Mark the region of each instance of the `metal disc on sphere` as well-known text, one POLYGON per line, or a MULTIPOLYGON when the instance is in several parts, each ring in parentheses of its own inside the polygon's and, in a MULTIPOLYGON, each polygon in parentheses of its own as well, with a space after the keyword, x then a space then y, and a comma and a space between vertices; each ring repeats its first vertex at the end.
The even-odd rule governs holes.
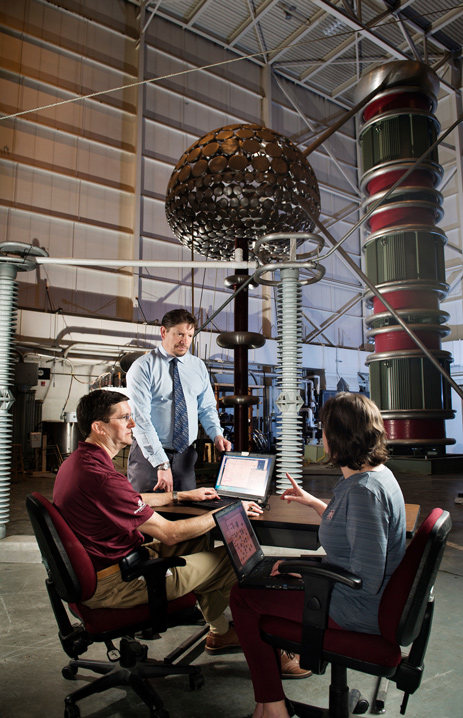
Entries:
POLYGON ((208 163, 205 159, 201 159, 193 166, 192 173, 195 177, 198 177, 206 173, 206 172, 208 168, 208 163))
POLYGON ((247 153, 252 155, 258 153, 260 149, 260 144, 258 141, 251 139, 247 140, 245 140, 242 144, 242 150, 247 153))
POLYGON ((242 139, 247 139, 253 137, 255 133, 254 130, 253 130, 246 127, 245 128, 239 129, 236 132, 236 136, 242 139))
POLYGON ((249 162, 248 158, 244 155, 236 154, 230 157, 229 164, 230 168, 236 170, 244 170, 247 166, 249 162))
POLYGON ((262 155, 257 155, 252 158, 252 165, 255 169, 261 171, 259 172, 264 172, 269 169, 270 163, 267 157, 262 155))
POLYGON ((227 167, 228 163, 226 158, 222 156, 215 156, 210 160, 209 166, 212 172, 217 173, 221 173, 227 167))
POLYGON ((189 152, 187 156, 187 161, 190 163, 196 162, 201 156, 202 152, 201 148, 198 147, 189 152))
POLYGON ((220 146, 219 143, 215 142, 211 142, 204 147, 202 151, 203 156, 208 157, 210 157, 214 155, 218 152, 220 146))
POLYGON ((238 139, 228 139, 221 143, 221 150, 223 154, 227 155, 231 155, 235 153, 239 149, 240 145, 238 139))
POLYGON ((283 151, 281 147, 277 144, 275 143, 268 143, 265 148, 267 153, 270 157, 280 157, 283 151))
POLYGON ((225 140, 231 137, 233 137, 234 134, 232 130, 222 130, 216 133, 216 139, 219 140, 225 140))

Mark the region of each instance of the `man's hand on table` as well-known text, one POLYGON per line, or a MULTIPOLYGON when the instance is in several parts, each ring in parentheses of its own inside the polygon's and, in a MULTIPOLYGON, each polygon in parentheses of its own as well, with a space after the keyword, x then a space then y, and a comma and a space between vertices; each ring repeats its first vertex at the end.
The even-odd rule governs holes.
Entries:
POLYGON ((196 501, 200 502, 204 500, 219 499, 219 496, 213 487, 202 487, 191 490, 179 492, 179 499, 181 500, 196 501))
POLYGON ((255 517, 260 515, 263 513, 263 509, 254 501, 242 501, 243 506, 246 512, 249 517, 255 517))

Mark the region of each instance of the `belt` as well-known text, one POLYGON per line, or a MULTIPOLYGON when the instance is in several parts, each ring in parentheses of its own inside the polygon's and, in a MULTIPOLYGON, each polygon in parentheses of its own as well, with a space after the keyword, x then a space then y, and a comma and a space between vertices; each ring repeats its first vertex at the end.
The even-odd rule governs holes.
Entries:
POLYGON ((118 564, 115 564, 108 567, 97 572, 97 578, 100 579, 111 575, 115 573, 120 571, 120 568, 118 564))

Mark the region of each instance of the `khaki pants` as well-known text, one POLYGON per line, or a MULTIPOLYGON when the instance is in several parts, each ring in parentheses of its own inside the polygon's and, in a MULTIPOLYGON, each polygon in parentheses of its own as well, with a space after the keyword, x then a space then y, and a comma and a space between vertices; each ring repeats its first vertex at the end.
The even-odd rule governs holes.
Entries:
MULTIPOLYGON (((154 557, 182 556, 187 561, 184 567, 175 567, 171 569, 172 575, 166 577, 166 590, 168 600, 181 597, 191 591, 195 593, 206 622, 214 621, 221 616, 228 605, 231 588, 236 582, 236 576, 230 563, 224 547, 210 548, 207 535, 171 546, 166 546, 157 540, 145 545, 154 557)), ((122 580, 120 571, 98 580, 94 595, 83 603, 92 608, 126 608, 149 602, 145 579, 141 578, 126 583, 122 580)))

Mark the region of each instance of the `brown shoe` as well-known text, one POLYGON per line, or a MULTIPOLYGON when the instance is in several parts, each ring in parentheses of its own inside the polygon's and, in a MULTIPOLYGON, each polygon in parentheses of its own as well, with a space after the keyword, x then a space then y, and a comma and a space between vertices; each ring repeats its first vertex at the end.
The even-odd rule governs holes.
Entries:
POLYGON ((299 679, 306 678, 312 675, 311 670, 302 669, 299 664, 299 655, 281 650, 281 661, 282 679, 299 679))
POLYGON ((241 646, 235 629, 231 626, 225 634, 220 635, 209 631, 206 638, 205 651, 210 654, 216 655, 235 652, 241 650, 241 646))

